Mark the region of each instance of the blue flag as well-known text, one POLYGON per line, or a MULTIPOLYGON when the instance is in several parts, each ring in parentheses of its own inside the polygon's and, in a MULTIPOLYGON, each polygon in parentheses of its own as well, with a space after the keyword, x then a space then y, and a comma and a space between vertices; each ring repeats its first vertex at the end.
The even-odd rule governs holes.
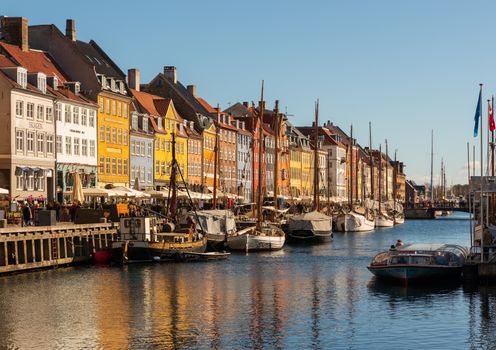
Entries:
POLYGON ((474 137, 477 137, 478 133, 479 125, 479 121, 481 114, 481 103, 482 95, 481 97, 482 90, 482 88, 479 93, 478 101, 474 118, 474 137))

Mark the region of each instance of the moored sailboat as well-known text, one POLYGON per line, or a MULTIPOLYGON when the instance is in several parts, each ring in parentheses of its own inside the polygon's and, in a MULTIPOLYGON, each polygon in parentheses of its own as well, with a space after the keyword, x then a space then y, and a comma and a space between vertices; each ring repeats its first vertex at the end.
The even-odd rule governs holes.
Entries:
POLYGON ((294 216, 289 219, 287 230, 287 236, 289 241, 303 243, 321 243, 330 241, 332 238, 332 217, 326 215, 319 212, 319 172, 318 153, 317 153, 319 141, 318 132, 318 120, 319 104, 317 100, 315 107, 315 119, 314 164, 313 203, 314 208, 312 212, 294 216))
POLYGON ((227 247, 232 250, 242 250, 247 252, 254 251, 266 251, 279 250, 284 246, 285 240, 285 235, 281 228, 274 224, 269 222, 263 221, 262 214, 262 208, 263 204, 262 195, 262 179, 263 127, 263 116, 265 105, 263 91, 263 81, 262 84, 261 100, 259 104, 259 113, 258 117, 259 123, 259 140, 258 144, 259 148, 258 157, 258 176, 257 203, 257 221, 256 225, 241 230, 232 235, 227 237, 227 247))
POLYGON ((112 260, 117 263, 155 262, 177 260, 183 260, 185 254, 204 253, 208 242, 202 229, 197 230, 192 223, 189 227, 181 228, 176 228, 177 216, 177 193, 176 176, 178 173, 182 177, 175 155, 175 135, 172 133, 172 153, 171 176, 170 184, 171 194, 168 203, 168 215, 165 222, 159 224, 156 218, 150 217, 133 217, 121 218, 120 225, 120 240, 112 242, 111 249, 112 260))

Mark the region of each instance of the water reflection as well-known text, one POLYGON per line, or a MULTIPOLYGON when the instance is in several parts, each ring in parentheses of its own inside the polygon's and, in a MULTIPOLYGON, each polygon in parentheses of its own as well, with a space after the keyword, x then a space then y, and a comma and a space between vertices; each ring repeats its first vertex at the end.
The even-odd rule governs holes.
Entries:
POLYGON ((465 239, 465 225, 455 220, 443 222, 407 223, 398 229, 376 231, 369 234, 336 234, 333 243, 309 247, 290 247, 276 254, 234 254, 229 261, 199 264, 142 265, 123 268, 71 268, 0 278, 0 335, 2 346, 16 348, 68 349, 91 348, 113 349, 260 348, 291 349, 352 348, 404 348, 406 344, 413 344, 418 348, 490 348, 496 340, 496 288, 452 285, 434 286, 410 286, 392 285, 377 280, 365 269, 372 256, 399 238, 415 242, 449 240, 460 243, 465 239))

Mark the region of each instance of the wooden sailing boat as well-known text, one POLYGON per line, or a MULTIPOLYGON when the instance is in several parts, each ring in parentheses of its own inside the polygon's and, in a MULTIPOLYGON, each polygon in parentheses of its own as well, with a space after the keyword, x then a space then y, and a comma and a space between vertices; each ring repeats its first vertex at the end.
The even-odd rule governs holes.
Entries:
POLYGON ((319 243, 331 241, 332 236, 332 217, 331 217, 319 212, 319 169, 318 152, 319 130, 318 121, 319 103, 317 99, 315 107, 315 122, 314 145, 314 181, 313 185, 314 189, 313 194, 313 211, 309 213, 304 213, 300 215, 293 216, 289 221, 287 234, 289 240, 293 242, 312 243, 319 243))
MULTIPOLYGON (((363 207, 357 207, 353 201, 353 170, 354 166, 353 157, 353 127, 352 124, 350 128, 349 149, 350 160, 349 181, 349 211, 340 213, 335 217, 336 224, 335 225, 336 231, 345 232, 366 232, 374 229, 374 222, 368 210, 363 207)), ((356 195, 358 195, 358 186, 356 186, 356 195)))
POLYGON ((397 153, 395 150, 395 154, 394 161, 395 165, 393 179, 394 177, 393 198, 393 217, 394 225, 403 224, 405 219, 404 217, 403 206, 399 203, 397 201, 397 174, 398 170, 397 157, 397 153))
MULTIPOLYGON (((389 217, 383 209, 382 198, 383 200, 382 189, 383 180, 382 175, 383 170, 382 157, 382 148, 380 144, 379 153, 379 159, 380 157, 379 166, 379 192, 378 211, 375 218, 375 227, 393 227, 394 223, 393 219, 389 217)), ((388 199, 388 167, 386 163, 386 177, 385 175, 386 183, 386 203, 388 199)), ((387 139, 386 142, 386 160, 388 159, 387 150, 387 139)))
MULTIPOLYGON (((278 250, 282 248, 285 242, 285 235, 281 228, 274 224, 263 220, 262 213, 262 207, 263 203, 262 194, 262 165, 263 143, 263 116, 265 108, 264 95, 264 84, 262 80, 261 99, 259 105, 259 143, 258 168, 257 209, 257 221, 256 225, 240 230, 235 234, 227 237, 227 245, 230 250, 242 250, 247 252, 256 251, 278 250)), ((277 180, 277 173, 273 175, 277 180)))
POLYGON ((175 155, 175 135, 172 133, 172 157, 170 186, 171 194, 168 202, 167 209, 166 222, 159 224, 155 217, 129 217, 121 218, 120 225, 120 240, 112 242, 112 258, 114 262, 124 263, 149 262, 155 262, 188 259, 188 254, 201 253, 205 251, 207 244, 207 239, 204 235, 200 226, 200 233, 192 226, 178 229, 175 226, 177 222, 177 190, 176 177, 178 173, 182 177, 175 155))

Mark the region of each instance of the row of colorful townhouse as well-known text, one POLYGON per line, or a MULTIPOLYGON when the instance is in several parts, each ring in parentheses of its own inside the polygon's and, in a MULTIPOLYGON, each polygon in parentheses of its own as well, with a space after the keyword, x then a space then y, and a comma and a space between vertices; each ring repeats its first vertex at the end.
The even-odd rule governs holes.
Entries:
MULTIPOLYGON (((294 127, 283 113, 263 107, 263 122, 259 123, 262 108, 246 102, 234 104, 225 110, 213 106, 197 95, 195 85, 184 86, 178 79, 176 67, 167 66, 147 84, 141 84, 139 68, 132 68, 125 74, 96 42, 76 40, 75 20, 67 19, 65 35, 54 25, 29 25, 24 17, 0 17, 0 117, 4 124, 0 131, 0 187, 8 188, 13 198, 43 198, 59 200, 72 189, 75 174, 79 175, 85 188, 108 188, 114 186, 138 186, 141 190, 162 188, 170 182, 173 136, 180 175, 190 190, 201 192, 212 191, 217 173, 219 191, 252 202, 259 186, 266 197, 311 198, 314 184, 314 144, 318 149, 319 196, 341 201, 368 197, 380 187, 371 180, 371 173, 378 182, 378 168, 371 166, 373 158, 385 157, 360 146, 338 127, 329 122, 319 128, 319 141, 313 142, 313 127, 294 127)), ((402 163, 384 159, 386 174, 382 188, 389 188, 391 198, 397 177, 403 174, 402 163)))

